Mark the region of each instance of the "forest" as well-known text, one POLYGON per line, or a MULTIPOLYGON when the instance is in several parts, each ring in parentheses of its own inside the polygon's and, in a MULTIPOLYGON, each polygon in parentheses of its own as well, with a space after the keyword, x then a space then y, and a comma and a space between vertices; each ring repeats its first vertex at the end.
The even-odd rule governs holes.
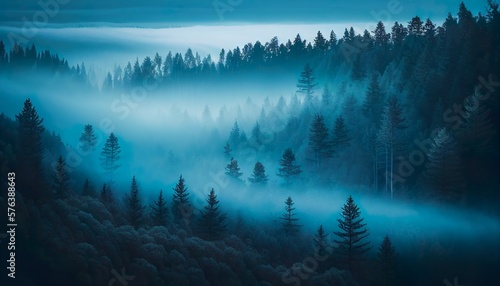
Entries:
POLYGON ((99 71, 84 63, 71 63, 56 51, 40 50, 35 43, 0 42, 0 167, 1 181, 0 204, 3 210, 15 208, 15 214, 2 210, 1 260, 9 258, 8 218, 15 217, 16 279, 11 278, 8 261, 2 268, 2 285, 392 285, 498 285, 500 281, 500 183, 498 173, 499 152, 500 26, 499 4, 488 0, 484 12, 474 15, 463 3, 438 24, 418 16, 386 27, 380 20, 373 31, 356 32, 351 26, 341 34, 320 31, 309 41, 300 36, 281 42, 277 38, 220 51, 218 57, 201 56, 195 48, 126 60, 128 64, 99 71))

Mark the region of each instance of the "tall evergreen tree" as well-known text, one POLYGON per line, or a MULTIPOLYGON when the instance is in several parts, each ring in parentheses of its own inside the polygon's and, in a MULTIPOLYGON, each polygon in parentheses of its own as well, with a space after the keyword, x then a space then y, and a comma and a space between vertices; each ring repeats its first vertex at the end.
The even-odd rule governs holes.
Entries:
POLYGON ((166 226, 168 217, 168 210, 166 205, 166 201, 163 196, 163 192, 161 189, 157 200, 153 202, 150 206, 152 210, 151 217, 154 226, 166 226))
POLYGON ((351 75, 351 79, 355 81, 359 81, 365 78, 366 74, 365 65, 364 67, 363 62, 361 57, 361 53, 356 53, 352 62, 351 75))
POLYGON ((125 196, 125 200, 126 214, 128 222, 132 226, 136 229, 140 227, 143 222, 144 214, 144 207, 142 204, 141 199, 139 195, 139 190, 135 176, 133 176, 130 189, 130 193, 125 196))
POLYGON ((397 277, 398 272, 397 263, 397 259, 398 259, 396 251, 389 237, 385 235, 385 237, 378 249, 377 260, 377 278, 378 285, 383 286, 394 286, 399 285, 397 277))
POLYGON ((232 156, 231 155, 232 150, 229 144, 229 142, 226 142, 226 145, 224 147, 224 153, 228 158, 232 156))
POLYGON ((323 90, 321 100, 321 104, 323 109, 328 109, 330 106, 331 108, 332 100, 332 95, 327 85, 325 85, 323 90))
POLYGON ((106 141, 101 154, 101 163, 103 168, 110 176, 110 183, 112 183, 113 175, 114 171, 116 171, 120 166, 118 162, 120 158, 121 149, 118 142, 118 138, 112 132, 106 141))
POLYGON ((322 54, 328 49, 328 41, 325 39, 320 31, 318 31, 317 34, 316 38, 314 40, 314 49, 315 49, 322 54))
POLYGON ((189 222, 193 211, 192 206, 190 202, 188 189, 186 187, 184 178, 181 175, 176 185, 173 189, 174 193, 172 199, 172 210, 173 216, 178 225, 183 225, 181 224, 187 225, 189 222))
POLYGON ((54 167, 54 172, 53 179, 54 181, 53 186, 55 194, 58 198, 63 198, 67 196, 68 196, 69 188, 69 184, 70 178, 68 170, 66 166, 66 164, 62 156, 59 156, 59 157, 54 167))
POLYGON ((80 146, 80 150, 89 155, 93 152, 97 142, 97 138, 94 133, 93 126, 89 124, 85 124, 84 130, 79 139, 80 143, 79 148, 80 146))
POLYGON ((230 133, 228 142, 230 146, 237 147, 239 146, 241 136, 240 129, 236 120, 234 121, 233 127, 230 133))
POLYGON ((249 178, 249 181, 253 184, 265 185, 267 183, 268 179, 268 177, 265 172, 265 168, 263 164, 260 162, 256 162, 254 166, 252 177, 249 178))
POLYGON ((373 124, 377 126, 379 124, 382 111, 384 97, 385 97, 384 93, 379 85, 378 79, 378 75, 374 73, 371 78, 366 95, 362 108, 363 115, 365 115, 373 124))
POLYGON ((360 217, 360 212, 359 208, 355 203, 351 195, 349 196, 346 203, 342 206, 341 219, 337 219, 340 230, 333 233, 339 238, 334 240, 337 245, 341 261, 345 264, 346 269, 352 273, 357 267, 363 254, 370 250, 369 246, 370 242, 365 240, 369 234, 366 225, 363 221, 364 219, 360 217))
POLYGON ((231 158, 229 163, 227 164, 225 174, 235 179, 240 179, 238 178, 242 176, 242 174, 240 171, 237 160, 234 160, 234 158, 231 158))
POLYGON ((333 132, 332 145, 333 149, 336 154, 340 154, 340 150, 345 147, 349 145, 349 141, 352 139, 349 135, 349 132, 346 125, 345 125, 343 117, 340 115, 336 118, 332 134, 333 132))
POLYGON ((426 165, 426 169, 424 173, 433 188, 437 192, 434 196, 441 200, 452 202, 460 201, 463 197, 464 193, 463 167, 460 155, 457 151, 457 146, 455 141, 451 134, 448 133, 445 128, 442 128, 433 139, 433 142, 429 150, 428 156, 428 160, 426 165))
POLYGON ((321 163, 323 158, 330 156, 331 152, 331 143, 329 139, 329 131, 324 122, 324 118, 321 114, 316 114, 311 125, 309 139, 309 145, 314 153, 316 165, 318 169, 321 167, 321 163))
POLYGON ((226 223, 225 225, 226 214, 220 210, 219 202, 213 188, 212 188, 206 200, 207 204, 201 212, 199 224, 201 233, 209 240, 213 240, 219 238, 226 230, 226 223))
POLYGON ((313 74, 313 70, 308 63, 306 65, 301 73, 301 75, 299 80, 297 84, 298 91, 296 92, 304 94, 305 98, 308 103, 311 103, 314 95, 314 91, 316 88, 317 84, 315 81, 316 79, 313 74))
POLYGON ((294 165, 294 161, 296 160, 295 155, 292 150, 291 148, 288 148, 284 150, 282 157, 280 160, 280 166, 281 166, 278 170, 278 171, 277 175, 285 180, 285 183, 288 184, 293 180, 293 178, 300 174, 302 172, 299 165, 294 165))
POLYGON ((297 233, 300 229, 300 225, 296 222, 300 219, 296 218, 295 208, 293 207, 294 203, 291 197, 289 196, 285 202, 285 213, 279 218, 284 221, 283 222, 283 227, 286 235, 289 235, 297 233))
POLYGON ((394 166, 394 158, 395 148, 401 139, 400 131, 405 128, 404 121, 403 112, 402 108, 395 97, 390 97, 384 109, 382 117, 382 124, 377 135, 377 139, 385 149, 386 161, 385 165, 386 191, 390 188, 391 198, 393 198, 394 188, 393 180, 394 166))
POLYGON ((42 124, 43 120, 39 116, 30 99, 26 99, 22 110, 17 116, 16 114, 19 147, 17 157, 19 164, 19 169, 23 171, 19 173, 17 183, 17 189, 23 193, 25 198, 38 199, 45 197, 46 187, 44 183, 42 172, 42 135, 45 129, 42 124))
POLYGON ((114 197, 112 192, 109 186, 105 184, 104 183, 100 193, 100 199, 101 201, 111 213, 114 209, 114 197))
POLYGON ((86 179, 83 186, 82 195, 84 196, 88 196, 93 197, 95 195, 95 191, 93 187, 91 185, 88 178, 86 178, 86 179))
POLYGON ((326 233, 323 227, 323 225, 320 225, 315 236, 313 240, 314 241, 315 249, 315 253, 320 257, 324 257, 330 254, 331 252, 330 246, 327 240, 328 235, 326 233))

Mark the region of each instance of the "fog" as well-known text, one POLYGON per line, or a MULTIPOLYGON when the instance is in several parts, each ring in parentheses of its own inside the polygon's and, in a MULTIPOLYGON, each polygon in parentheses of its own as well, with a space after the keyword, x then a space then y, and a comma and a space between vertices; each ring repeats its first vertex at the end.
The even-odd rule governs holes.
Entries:
MULTIPOLYGON (((290 10, 288 19, 270 21, 242 16, 236 21, 206 23, 189 19, 182 21, 90 21, 54 21, 19 46, 10 41, 13 34, 21 35, 25 32, 18 24, 0 23, 0 40, 4 42, 5 56, 0 54, 0 141, 0 170, 14 168, 20 173, 26 145, 20 120, 15 120, 30 99, 46 130, 40 139, 42 184, 51 194, 47 201, 37 202, 23 189, 21 206, 36 214, 53 205, 66 211, 75 206, 79 215, 95 207, 96 228, 123 228, 146 236, 155 227, 150 216, 161 189, 171 212, 173 190, 182 175, 194 208, 192 230, 184 229, 170 218, 160 231, 182 244, 192 243, 185 237, 203 236, 197 229, 202 223, 199 218, 212 188, 227 219, 228 231, 261 256, 259 264, 271 265, 277 269, 292 267, 296 259, 307 255, 319 226, 323 225, 332 245, 347 198, 353 196, 369 233, 372 259, 382 250, 378 247, 388 235, 398 251, 411 261, 405 272, 418 275, 419 269, 438 256, 443 259, 441 269, 464 269, 461 262, 444 263, 458 257, 485 262, 485 271, 498 265, 500 232, 498 178, 493 174, 497 165, 498 122, 496 102, 482 101, 482 107, 471 110, 469 96, 479 102, 475 79, 495 74, 495 64, 484 65, 477 74, 466 73, 465 60, 481 65, 484 61, 476 55, 495 50, 482 43, 468 59, 468 47, 457 47, 456 59, 448 60, 448 55, 466 33, 459 33, 464 21, 456 23, 457 30, 434 29, 444 22, 444 16, 426 24, 426 32, 402 30, 401 41, 390 32, 394 19, 378 23, 385 31, 373 36, 377 22, 367 16, 338 20, 317 17, 318 21, 299 21, 290 10), (137 226, 127 221, 128 201, 133 176, 137 180, 140 200, 146 211, 143 225, 137 226), (110 134, 117 135, 120 152, 116 170, 106 171, 101 153, 110 134), (282 221, 287 197, 292 197, 300 230, 297 236, 289 236, 282 221), (87 124, 92 125, 97 142, 92 152, 83 151, 80 137, 87 124), (68 174, 67 195, 58 197, 56 187, 61 174, 57 169, 60 155, 68 174), (265 166, 266 180, 262 183, 253 182, 258 162, 265 166), (105 183, 112 191, 116 204, 112 207, 100 191, 105 183), (288 159, 301 171, 283 174, 288 159), (460 121, 459 128, 450 126, 450 108, 460 121), (237 160, 240 175, 230 173, 230 161, 237 160), (290 256, 272 253, 293 244, 290 256), (87 179, 96 195, 82 193, 87 179), (225 61, 218 63, 220 50, 225 49, 225 61), (242 222, 250 234, 236 231, 242 222), (336 32, 336 40, 329 41, 330 31, 336 32), (470 113, 457 115, 457 106, 470 113), (284 156, 289 148, 296 159, 284 156), (161 57, 160 64, 153 60, 157 52, 161 57), (279 45, 268 43, 275 35, 279 45), (353 30, 344 35, 344 28, 353 30)), ((428 11, 424 15, 441 15, 448 4, 436 4, 436 11, 428 11)), ((245 16, 256 9, 256 1, 245 1, 245 16)), ((69 216, 78 227, 88 224, 75 215, 69 216)), ((493 28, 477 28, 474 32, 489 34, 493 28)), ((85 15, 86 10, 73 3, 77 9, 73 13, 85 15)), ((353 8, 344 3, 340 5, 348 15, 353 8)), ((424 24, 414 17, 408 26, 424 24)), ((406 3, 410 11, 422 11, 406 3)), ((207 10, 190 2, 193 9, 207 10)), ((128 1, 126 11, 135 5, 128 1)), ((105 6, 116 13, 116 6, 105 6)))

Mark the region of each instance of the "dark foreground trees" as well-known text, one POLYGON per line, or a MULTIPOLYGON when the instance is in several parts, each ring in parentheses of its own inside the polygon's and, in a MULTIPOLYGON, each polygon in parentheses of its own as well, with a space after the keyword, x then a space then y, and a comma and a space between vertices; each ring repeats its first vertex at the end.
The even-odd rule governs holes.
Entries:
POLYGON ((213 240, 221 237, 224 232, 225 232, 226 228, 225 220, 227 215, 220 210, 219 202, 213 188, 212 188, 206 200, 207 204, 201 212, 200 222, 199 220, 200 231, 203 237, 207 238, 209 240, 213 240))
POLYGON ((172 211, 175 224, 181 226, 187 226, 190 222, 193 211, 193 208, 190 202, 188 189, 186 187, 184 178, 181 175, 176 185, 173 189, 174 192, 172 196, 172 211))
POLYGON ((370 242, 366 240, 369 234, 366 225, 363 221, 364 219, 360 217, 360 212, 359 208, 355 203, 351 195, 349 196, 346 203, 342 206, 341 218, 337 219, 340 230, 333 233, 338 237, 334 241, 337 245, 337 252, 339 256, 339 260, 344 268, 352 272, 358 269, 363 257, 363 254, 370 250, 370 242))
POLYGON ((283 227, 285 234, 289 235, 297 233, 300 229, 300 225, 296 222, 298 222, 298 218, 296 217, 295 208, 293 207, 294 203, 291 197, 288 197, 286 201, 285 202, 285 212, 280 218, 283 222, 283 227))
POLYGON ((277 175, 285 180, 285 184, 289 184, 293 179, 294 178, 302 172, 299 165, 295 165, 294 163, 296 159, 294 154, 291 148, 288 148, 284 150, 280 163, 281 168, 278 169, 278 171, 277 175))
POLYGON ((139 190, 137 182, 135 176, 133 176, 130 189, 130 193, 125 197, 126 217, 130 225, 137 229, 141 226, 144 221, 144 207, 142 203, 141 199, 139 195, 139 190))
POLYGON ((18 177, 17 181, 19 190, 28 198, 33 199, 39 199, 45 196, 46 189, 42 173, 42 134, 45 129, 42 124, 43 120, 39 116, 30 99, 26 99, 22 111, 16 116, 19 145, 19 153, 17 153, 19 168, 23 172, 18 172, 18 177))

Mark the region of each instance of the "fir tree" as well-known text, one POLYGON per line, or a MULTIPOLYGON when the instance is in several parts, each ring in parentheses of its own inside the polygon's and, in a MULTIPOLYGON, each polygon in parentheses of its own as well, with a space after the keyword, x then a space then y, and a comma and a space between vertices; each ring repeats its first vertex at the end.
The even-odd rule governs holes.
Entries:
POLYGON ((97 142, 97 138, 94 133, 94 131, 92 125, 89 124, 85 125, 84 130, 79 140, 80 142, 80 150, 89 155, 93 152, 97 142))
POLYGON ((40 199, 45 197, 45 186, 42 171, 42 135, 45 129, 42 124, 44 120, 39 117, 29 98, 24 103, 22 111, 17 116, 16 114, 19 148, 19 152, 17 157, 19 164, 18 168, 23 171, 19 173, 17 182, 17 189, 21 191, 27 198, 34 199, 40 199))
POLYGON ((172 199, 172 210, 173 216, 176 222, 180 222, 177 224, 181 226, 181 222, 187 225, 190 221, 189 219, 192 214, 193 210, 189 198, 189 193, 187 187, 186 187, 184 178, 181 175, 178 182, 173 190, 174 191, 172 199))
POLYGON ((296 218, 295 208, 293 207, 294 203, 291 197, 288 197, 286 201, 285 202, 285 213, 279 218, 284 221, 283 222, 283 226, 285 233, 285 234, 289 235, 294 234, 298 232, 300 228, 300 224, 297 224, 298 218, 296 218))
POLYGON ((228 141, 229 145, 234 147, 234 146, 238 147, 239 146, 241 134, 240 133, 240 129, 236 120, 234 121, 233 127, 229 136, 229 140, 228 141))
POLYGON ((288 148, 284 150, 280 163, 281 168, 278 169, 278 171, 277 175, 285 180, 285 183, 288 184, 292 181, 291 180, 302 172, 299 165, 294 165, 295 158, 295 154, 293 152, 291 148, 288 148))
POLYGON ((144 211, 144 207, 141 202, 141 199, 139 195, 139 190, 135 176, 133 176, 130 189, 130 193, 125 197, 125 201, 126 213, 127 219, 130 225, 137 229, 141 225, 143 221, 144 211))
POLYGON ((69 185, 70 177, 67 169, 66 164, 62 156, 59 156, 59 157, 54 167, 54 183, 53 187, 55 192, 55 195, 59 198, 63 198, 67 196, 69 191, 69 185))
POLYGON ((112 132, 106 141, 106 142, 101 153, 101 163, 103 168, 110 176, 110 182, 112 183, 113 172, 117 170, 120 166, 118 162, 120 158, 121 149, 118 142, 118 138, 112 132))
POLYGON ((309 64, 306 64, 303 71, 301 72, 301 76, 297 84, 298 91, 296 92, 304 94, 305 97, 307 102, 310 103, 312 102, 314 91, 316 88, 315 78, 313 75, 313 71, 309 64))
POLYGON ((104 80, 102 87, 102 92, 105 93, 110 93, 113 89, 113 81, 112 76, 110 72, 108 72, 104 80))
POLYGON ((332 95, 327 85, 325 85, 323 91, 321 99, 321 104, 324 109, 329 109, 327 108, 331 107, 332 99, 332 95))
POLYGON ((256 162, 254 167, 252 177, 249 178, 249 181, 253 184, 257 184, 264 185, 267 183, 268 179, 268 177, 265 172, 265 168, 263 164, 259 162, 256 162))
POLYGON ((94 188, 91 186, 88 178, 86 178, 86 179, 83 186, 82 195, 84 196, 88 196, 92 197, 96 194, 93 192, 95 192, 94 188))
POLYGON ((349 144, 349 143, 352 138, 349 136, 349 132, 346 125, 345 125, 343 117, 341 115, 337 116, 333 130, 332 146, 334 150, 334 151, 337 155, 340 153, 340 149, 350 145, 349 144))
POLYGON ((226 142, 226 145, 224 147, 224 153, 228 158, 232 156, 231 155, 232 150, 229 144, 229 142, 226 142))
POLYGON ((256 123, 252 130, 252 136, 251 138, 256 146, 257 147, 261 146, 263 143, 262 139, 263 135, 259 124, 257 121, 256 123))
POLYGON ((346 268, 351 272, 355 269, 363 254, 367 252, 370 248, 369 245, 369 241, 365 242, 365 238, 367 238, 369 234, 365 224, 363 222, 364 219, 360 217, 360 210, 350 195, 346 202, 342 208, 341 219, 337 219, 340 230, 333 233, 339 238, 334 241, 337 245, 341 261, 344 263, 346 268))
POLYGON ((460 201, 463 197, 464 184, 463 177, 463 167, 460 155, 457 151, 456 143, 451 135, 447 133, 446 129, 442 128, 433 139, 433 142, 429 150, 428 156, 428 160, 426 165, 426 169, 424 173, 431 185, 438 193, 434 195, 439 199, 451 202, 460 201))
POLYGON ((234 158, 231 158, 229 163, 227 164, 225 174, 235 179, 240 179, 238 178, 242 176, 242 174, 240 171, 237 160, 234 160, 234 158))
POLYGON ((161 189, 157 200, 153 202, 150 206, 152 210, 151 217, 154 226, 166 226, 168 217, 168 210, 166 204, 167 204, 163 196, 163 192, 161 189))
POLYGON ((381 145, 385 147, 385 152, 386 158, 385 162, 386 192, 390 187, 391 198, 393 198, 394 190, 393 178, 394 170, 394 158, 395 148, 401 139, 400 131, 406 127, 404 124, 403 110, 395 97, 391 97, 384 109, 382 117, 382 124, 377 135, 377 140, 381 145))
POLYGON ((311 125, 309 139, 309 145, 314 153, 316 164, 316 166, 319 170, 323 158, 330 156, 331 152, 331 143, 328 138, 329 136, 329 132, 324 122, 324 118, 322 115, 316 114, 311 125))
POLYGON ((383 286, 393 286, 400 285, 397 280, 397 261, 398 257, 394 247, 389 237, 385 235, 385 237, 378 249, 377 260, 377 267, 378 285, 383 286))
POLYGON ((351 79, 355 81, 359 81, 363 79, 365 77, 366 73, 365 68, 363 65, 363 63, 361 57, 361 53, 357 53, 352 63, 351 75, 351 79))
POLYGON ((100 193, 100 199, 103 204, 107 207, 109 211, 111 211, 113 207, 114 203, 114 197, 110 188, 110 187, 105 184, 104 183, 100 193))
POLYGON ((219 238, 226 230, 226 223, 225 225, 226 214, 220 210, 219 202, 213 188, 212 188, 206 200, 207 204, 201 212, 200 220, 199 224, 201 232, 208 240, 213 240, 219 238))
POLYGON ((320 225, 315 236, 313 240, 314 241, 315 249, 315 254, 322 258, 329 255, 331 252, 331 250, 327 240, 328 235, 326 233, 322 225, 320 225))

